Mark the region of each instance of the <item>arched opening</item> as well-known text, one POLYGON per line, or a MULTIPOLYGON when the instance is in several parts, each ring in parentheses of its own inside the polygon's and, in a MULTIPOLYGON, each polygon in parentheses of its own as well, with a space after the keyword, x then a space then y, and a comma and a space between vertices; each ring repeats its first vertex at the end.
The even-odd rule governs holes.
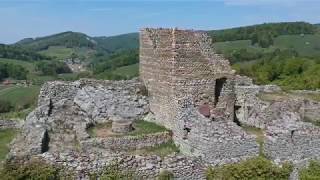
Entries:
POLYGON ((221 93, 226 82, 227 78, 218 78, 220 79, 216 79, 215 89, 215 93, 214 104, 216 106, 218 104, 221 93))

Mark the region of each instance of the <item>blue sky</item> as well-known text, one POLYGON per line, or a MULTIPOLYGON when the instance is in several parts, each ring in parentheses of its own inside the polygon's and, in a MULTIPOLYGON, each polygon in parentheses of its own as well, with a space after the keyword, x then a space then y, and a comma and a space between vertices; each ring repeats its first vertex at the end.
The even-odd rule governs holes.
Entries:
POLYGON ((0 0, 0 43, 12 43, 26 37, 37 37, 65 31, 71 31, 82 32, 92 36, 108 36, 131 32, 136 32, 143 27, 176 27, 186 29, 200 29, 204 30, 213 29, 218 29, 241 26, 267 22, 300 21, 305 21, 313 23, 320 23, 320 0, 139 0, 119 0, 115 1, 107 0, 0 0))

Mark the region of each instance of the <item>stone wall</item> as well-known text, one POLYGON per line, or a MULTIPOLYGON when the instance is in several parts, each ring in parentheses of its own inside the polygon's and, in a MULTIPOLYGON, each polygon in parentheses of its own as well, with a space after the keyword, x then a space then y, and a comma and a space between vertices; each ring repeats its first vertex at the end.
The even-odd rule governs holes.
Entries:
MULTIPOLYGON (((191 98, 194 104, 198 106, 205 106, 212 110, 217 106, 232 114, 233 110, 233 101, 234 101, 232 80, 233 72, 229 66, 229 62, 218 55, 211 49, 211 38, 203 32, 199 31, 189 31, 173 29, 148 29, 141 30, 140 37, 140 76, 148 90, 150 98, 150 110, 155 114, 157 122, 171 129, 174 125, 173 119, 177 113, 177 108, 184 105, 185 98, 191 98), (223 83, 215 89, 216 83, 220 79, 223 83)), ((229 120, 233 120, 231 116, 229 120)))
POLYGON ((47 151, 54 152, 62 152, 68 150, 75 150, 79 149, 80 142, 89 138, 89 136, 86 130, 89 125, 94 124, 112 121, 114 117, 120 117, 123 119, 133 120, 142 118, 148 111, 148 104, 147 97, 141 94, 142 84, 137 79, 126 81, 107 81, 87 80, 86 79, 73 82, 48 82, 41 88, 38 106, 34 111, 29 114, 22 129, 22 133, 15 139, 10 154, 13 156, 19 156, 39 154, 47 151))
POLYGON ((91 174, 95 173, 99 174, 105 167, 110 165, 116 162, 121 169, 127 172, 130 171, 134 173, 140 179, 144 179, 148 180, 152 179, 156 179, 161 171, 166 170, 173 173, 175 179, 184 180, 205 179, 205 173, 207 166, 199 159, 173 154, 162 158, 156 155, 148 156, 118 154, 110 156, 104 153, 98 154, 93 154, 89 156, 85 154, 81 154, 74 152, 70 152, 66 153, 58 153, 60 154, 45 153, 39 156, 48 162, 57 165, 61 165, 65 166, 69 170, 75 172, 77 179, 89 179, 88 174, 91 173, 91 174))
POLYGON ((150 99, 150 110, 154 117, 149 119, 155 122, 165 126, 173 131, 175 143, 179 145, 183 153, 195 156, 200 156, 210 163, 215 164, 230 162, 234 162, 254 156, 258 155, 258 147, 254 138, 249 136, 239 127, 233 122, 234 118, 235 93, 234 90, 234 72, 229 65, 229 61, 215 53, 212 47, 211 39, 205 32, 171 29, 143 29, 140 34, 140 75, 143 82, 147 87, 150 99))
POLYGON ((93 138, 81 142, 81 145, 85 151, 99 151, 103 152, 107 151, 116 152, 121 152, 132 151, 149 147, 154 147, 168 142, 172 140, 171 133, 169 132, 161 132, 159 133, 149 134, 137 136, 112 137, 100 138, 93 138))
POLYGON ((300 122, 290 123, 286 122, 284 123, 278 122, 271 126, 266 129, 266 136, 264 148, 265 154, 276 162, 291 161, 289 162, 299 163, 307 160, 314 159, 320 159, 319 148, 320 150, 320 128, 315 126, 310 123, 300 122))
POLYGON ((174 136, 175 141, 183 152, 194 156, 201 157, 210 164, 215 165, 238 162, 245 159, 254 157, 259 155, 259 147, 254 136, 248 135, 241 127, 230 121, 218 120, 213 121, 204 117, 192 107, 187 107, 189 108, 181 109, 179 116, 179 125, 181 126, 187 127, 187 132, 183 127, 179 127, 180 131, 175 131, 174 136))

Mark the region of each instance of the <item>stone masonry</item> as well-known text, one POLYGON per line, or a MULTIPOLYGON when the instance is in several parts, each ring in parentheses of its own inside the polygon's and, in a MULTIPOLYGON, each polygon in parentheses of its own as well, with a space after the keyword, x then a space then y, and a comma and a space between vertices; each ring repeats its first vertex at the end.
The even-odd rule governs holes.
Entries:
POLYGON ((140 77, 148 90, 150 101, 150 110, 154 116, 153 121, 157 123, 165 126, 173 131, 175 141, 180 147, 183 152, 195 156, 200 156, 211 163, 216 164, 227 162, 234 162, 258 155, 258 146, 255 141, 254 137, 247 135, 237 124, 233 122, 234 118, 235 95, 234 90, 234 72, 229 65, 229 61, 216 54, 211 47, 211 38, 201 31, 189 31, 173 29, 142 29, 140 35, 140 77))
POLYGON ((140 79, 135 79, 123 81, 109 81, 82 79, 74 82, 64 82, 60 81, 48 82, 43 85, 40 92, 37 108, 28 115, 24 123, 18 124, 8 121, 0 121, 0 128, 21 128, 20 133, 11 144, 11 148, 7 160, 26 161, 31 158, 40 158, 50 163, 64 166, 76 174, 76 179, 89 179, 89 173, 98 173, 113 162, 117 161, 123 170, 132 170, 141 179, 156 179, 161 171, 167 170, 173 173, 175 179, 205 179, 205 172, 208 166, 237 162, 257 156, 262 153, 278 164, 289 161, 297 165, 292 179, 297 179, 297 169, 311 159, 320 159, 320 128, 313 123, 319 121, 320 107, 320 102, 302 98, 286 98, 269 101, 259 97, 265 93, 283 93, 279 87, 274 85, 259 86, 254 84, 251 78, 235 75, 226 59, 215 53, 210 37, 203 31, 182 30, 174 29, 153 29, 147 28, 140 31, 140 79), (124 133, 132 130, 132 122, 142 119, 165 126, 169 131, 133 136, 124 133), (173 153, 164 157, 156 155, 142 155, 138 153, 142 149, 159 146, 173 141, 179 148, 181 153, 173 153), (102 136, 96 137, 89 134, 88 128, 100 124, 113 122, 112 130, 116 133, 124 136, 102 136), (264 135, 264 140, 262 148, 256 141, 256 136, 248 133, 244 130, 245 125, 260 128, 264 135))

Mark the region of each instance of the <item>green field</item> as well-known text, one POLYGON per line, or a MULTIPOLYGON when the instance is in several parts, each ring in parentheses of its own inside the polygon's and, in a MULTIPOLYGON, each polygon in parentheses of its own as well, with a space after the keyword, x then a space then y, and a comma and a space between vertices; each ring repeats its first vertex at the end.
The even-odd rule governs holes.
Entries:
POLYGON ((299 54, 299 55, 312 57, 316 56, 320 56, 320 35, 287 35, 283 36, 280 36, 274 40, 275 47, 282 49, 288 48, 292 48, 296 50, 299 54))
POLYGON ((83 47, 78 47, 70 48, 63 46, 50 46, 49 48, 45 50, 39 51, 39 53, 47 56, 54 57, 59 60, 62 60, 70 58, 73 53, 80 57, 88 58, 91 54, 95 52, 95 50, 83 47))
POLYGON ((138 76, 139 72, 139 64, 134 64, 132 65, 120 67, 116 69, 113 71, 111 72, 118 75, 124 75, 129 78, 132 77, 138 76))
POLYGON ((34 63, 33 63, 26 61, 18 60, 10 59, 0 58, 0 62, 6 63, 10 63, 23 66, 24 67, 30 72, 34 72, 35 71, 35 67, 34 63))
POLYGON ((0 161, 4 160, 6 156, 9 151, 9 149, 8 145, 14 138, 17 132, 15 131, 17 130, 10 129, 6 129, 4 130, 0 130, 0 161))
POLYGON ((74 51, 72 48, 67 48, 63 46, 51 46, 46 50, 40 51, 41 54, 52 57, 56 57, 58 59, 64 59, 69 58, 74 51))
POLYGON ((219 53, 232 52, 233 50, 246 49, 250 52, 254 52, 252 51, 259 52, 268 52, 273 51, 273 50, 278 48, 283 50, 284 49, 292 49, 296 50, 299 54, 301 56, 312 57, 316 56, 320 56, 320 35, 283 35, 274 39, 274 45, 268 48, 262 48, 255 45, 251 45, 251 40, 244 40, 232 41, 220 42, 214 43, 214 47, 219 53))
POLYGON ((16 110, 20 110, 25 109, 35 104, 37 100, 38 95, 41 87, 37 86, 24 87, 20 86, 9 86, 11 87, 1 89, 0 92, 0 99, 3 100, 9 101, 14 107, 16 110))

